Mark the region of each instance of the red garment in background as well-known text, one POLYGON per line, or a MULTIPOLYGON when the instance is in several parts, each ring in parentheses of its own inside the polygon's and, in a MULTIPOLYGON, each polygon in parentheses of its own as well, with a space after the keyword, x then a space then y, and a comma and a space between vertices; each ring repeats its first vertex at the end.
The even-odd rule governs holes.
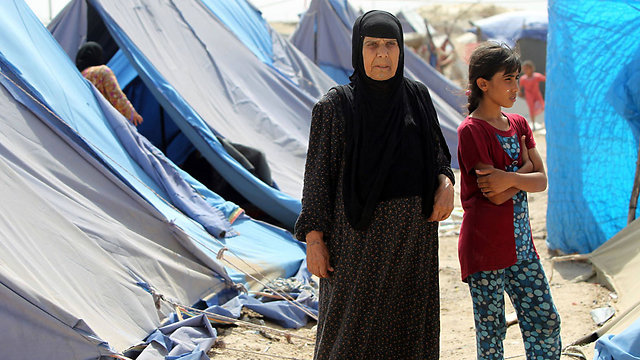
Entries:
POLYGON ((545 106, 543 97, 541 93, 539 83, 545 81, 546 77, 538 72, 534 72, 532 76, 528 76, 524 73, 520 78, 520 87, 524 89, 525 99, 529 109, 529 113, 532 118, 544 111, 544 106, 545 106))

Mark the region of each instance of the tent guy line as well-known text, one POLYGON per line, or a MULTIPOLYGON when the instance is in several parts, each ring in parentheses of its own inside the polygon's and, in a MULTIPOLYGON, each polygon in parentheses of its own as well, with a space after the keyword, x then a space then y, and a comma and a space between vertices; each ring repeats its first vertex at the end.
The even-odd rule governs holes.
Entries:
MULTIPOLYGON (((304 306, 289 296, 281 293, 267 284, 250 274, 222 256, 224 251, 228 251, 236 257, 240 261, 264 279, 267 277, 231 249, 225 247, 223 243, 213 235, 209 234, 210 238, 211 237, 223 247, 217 252, 212 249, 206 244, 195 238, 190 235, 185 230, 185 234, 192 240, 213 253, 218 253, 217 259, 221 260, 232 267, 260 284, 266 288, 281 296, 285 300, 301 310, 313 319, 317 321, 317 317, 304 306)), ((182 211, 169 202, 135 175, 130 172, 117 161, 104 152, 98 147, 93 144, 74 129, 64 120, 59 117, 59 116, 15 82, 0 69, 0 74, 7 80, 36 103, 69 128, 80 138, 88 144, 93 146, 103 155, 115 163, 123 170, 160 198, 164 202, 178 212, 182 213, 182 211)), ((190 217, 186 217, 195 224, 201 225, 190 217)), ((240 284, 233 284, 233 288, 244 287, 240 284)), ((176 223, 172 225, 180 228, 176 223)))

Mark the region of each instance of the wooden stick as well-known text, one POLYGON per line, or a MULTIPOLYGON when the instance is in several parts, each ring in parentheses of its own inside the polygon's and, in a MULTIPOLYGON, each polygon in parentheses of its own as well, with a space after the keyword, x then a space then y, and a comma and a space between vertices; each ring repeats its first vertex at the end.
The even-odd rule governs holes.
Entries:
POLYGON ((638 199, 640 192, 640 146, 639 148, 638 158, 636 162, 636 168, 634 182, 630 202, 628 216, 628 220, 627 224, 629 224, 635 220, 636 216, 636 211, 638 199))

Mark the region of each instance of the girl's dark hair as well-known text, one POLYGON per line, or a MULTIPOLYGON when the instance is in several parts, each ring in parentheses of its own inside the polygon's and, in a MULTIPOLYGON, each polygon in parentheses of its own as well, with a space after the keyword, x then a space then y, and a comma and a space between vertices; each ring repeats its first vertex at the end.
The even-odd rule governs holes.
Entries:
POLYGON ((500 44, 492 42, 486 42, 481 44, 475 49, 471 55, 469 63, 469 80, 468 103, 467 107, 470 115, 478 106, 484 94, 477 84, 477 79, 481 78, 489 80, 498 72, 504 70, 505 73, 521 72, 521 66, 520 58, 516 51, 515 51, 505 44, 500 44))

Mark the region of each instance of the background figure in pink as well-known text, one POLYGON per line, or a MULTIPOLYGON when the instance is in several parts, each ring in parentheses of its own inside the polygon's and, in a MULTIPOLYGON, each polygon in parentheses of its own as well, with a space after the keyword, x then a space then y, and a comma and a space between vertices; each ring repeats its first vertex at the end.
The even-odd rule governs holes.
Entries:
POLYGON ((539 83, 545 81, 546 77, 542 74, 535 71, 535 67, 532 61, 528 60, 522 63, 522 70, 524 73, 520 78, 520 89, 519 96, 522 97, 524 92, 524 96, 529 110, 529 114, 534 131, 535 129, 535 117, 544 111, 544 100, 540 90, 539 83))
POLYGON ((142 123, 143 119, 134 108, 121 89, 118 83, 116 76, 108 66, 104 64, 103 51, 101 45, 95 42, 89 41, 80 48, 76 56, 76 65, 78 69, 86 79, 90 81, 107 100, 126 118, 136 126, 142 123))

